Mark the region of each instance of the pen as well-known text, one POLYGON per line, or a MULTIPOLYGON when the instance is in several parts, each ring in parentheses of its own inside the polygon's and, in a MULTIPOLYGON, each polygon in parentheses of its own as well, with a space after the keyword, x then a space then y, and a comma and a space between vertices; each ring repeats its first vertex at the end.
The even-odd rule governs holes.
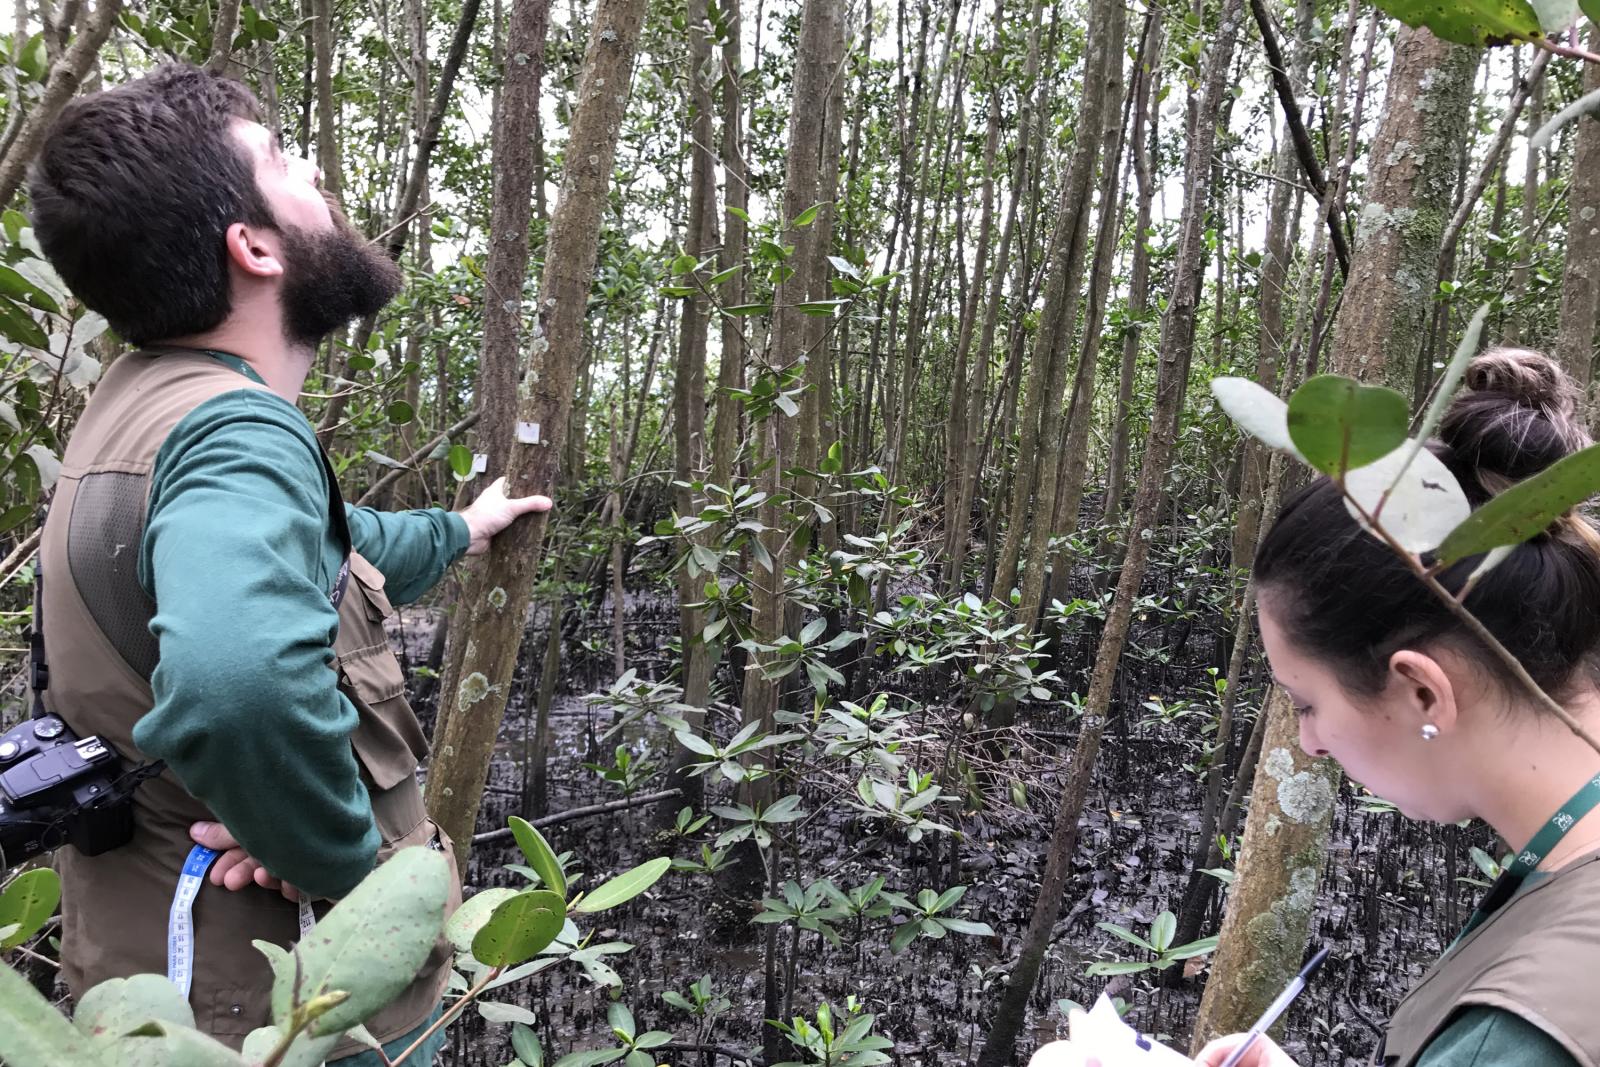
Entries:
POLYGON ((1260 1035, 1267 1031, 1302 991, 1329 954, 1329 947, 1323 947, 1305 965, 1283 991, 1267 1008, 1260 1018, 1250 1029, 1245 1039, 1223 1063, 1221 1067, 1235 1067, 1260 1035))

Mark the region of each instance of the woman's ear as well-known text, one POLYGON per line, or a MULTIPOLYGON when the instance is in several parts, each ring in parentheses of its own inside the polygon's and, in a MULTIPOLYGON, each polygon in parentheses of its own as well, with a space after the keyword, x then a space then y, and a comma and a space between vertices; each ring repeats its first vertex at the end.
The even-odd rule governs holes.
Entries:
POLYGON ((1422 727, 1430 725, 1437 731, 1429 739, 1449 733, 1456 725, 1459 712, 1455 681, 1440 659, 1417 650, 1404 649, 1394 653, 1389 660, 1389 683, 1391 694, 1400 698, 1399 711, 1421 735, 1422 727))
POLYGON ((225 232, 225 245, 231 263, 245 274, 259 278, 275 277, 284 273, 277 235, 267 228, 250 226, 243 223, 233 223, 225 232))

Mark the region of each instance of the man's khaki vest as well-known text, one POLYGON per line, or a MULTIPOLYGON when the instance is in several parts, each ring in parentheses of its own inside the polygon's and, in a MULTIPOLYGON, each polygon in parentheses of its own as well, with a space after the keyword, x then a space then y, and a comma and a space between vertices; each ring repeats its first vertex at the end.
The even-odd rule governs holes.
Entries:
POLYGON ((1595 982, 1600 963, 1600 852, 1556 872, 1516 895, 1452 948, 1409 993, 1394 1014, 1376 1062, 1395 1067, 1410 1067, 1462 1007, 1485 1006, 1511 1012, 1538 1027, 1563 1046, 1582 1067, 1600 1066, 1600 995, 1595 982))
MULTIPOLYGON (((96 388, 67 448, 42 540, 45 636, 51 677, 45 703, 80 735, 101 735, 131 764, 148 760, 132 742, 133 725, 154 706, 148 677, 156 662, 156 642, 147 627, 155 608, 135 578, 151 475, 159 449, 177 423, 202 402, 231 391, 264 387, 203 352, 169 350, 128 354, 115 361, 96 388)), ((63 883, 63 950, 65 975, 75 997, 105 979, 166 971, 168 916, 180 870, 191 847, 189 825, 216 818, 168 772, 141 785, 135 795, 135 834, 129 844, 91 859, 66 846, 55 855, 63 883)), ((392 612, 381 573, 358 554, 351 554, 351 579, 340 605, 335 655, 339 687, 360 713, 352 740, 382 839, 379 862, 400 848, 420 844, 442 847, 458 886, 451 845, 427 818, 414 772, 428 751, 423 732, 404 696, 402 671, 387 642, 382 623, 392 612)), ((190 998, 199 1029, 238 1049, 248 1032, 268 1024, 272 973, 252 938, 287 946, 298 938, 298 909, 278 893, 253 886, 234 892, 205 883, 193 907, 195 957, 190 998)), ((367 1024, 372 1035, 386 1043, 418 1027, 439 1004, 448 974, 449 944, 442 939, 418 977, 399 999, 367 1024)), ((362 1051, 348 1040, 335 1049, 334 1059, 362 1051)))

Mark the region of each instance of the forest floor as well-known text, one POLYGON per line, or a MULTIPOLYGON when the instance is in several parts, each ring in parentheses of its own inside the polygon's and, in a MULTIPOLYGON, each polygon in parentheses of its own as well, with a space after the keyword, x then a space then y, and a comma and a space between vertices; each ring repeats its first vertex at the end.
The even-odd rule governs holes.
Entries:
MULTIPOLYGON (((808 932, 799 944, 794 1012, 810 1014, 820 999, 838 1006, 857 991, 901 1064, 973 1062, 1033 900, 1075 729, 1063 711, 1023 719, 1008 774, 1029 786, 1027 804, 964 815, 957 877, 952 878, 949 838, 933 834, 916 846, 839 806, 807 831, 789 872, 803 882, 825 875, 846 889, 881 874, 899 891, 969 884, 960 912, 994 927, 997 938, 918 939, 902 954, 890 955, 885 936, 833 949, 808 932)), ((1201 993, 1198 976, 1165 990, 1151 973, 1103 980, 1083 974, 1095 959, 1132 959, 1134 950, 1096 927, 1103 920, 1142 932, 1162 909, 1178 910, 1199 825, 1200 782, 1184 765, 1198 748, 1198 724, 1139 720, 1142 700, 1206 681, 1205 662, 1125 665, 1118 709, 1125 718, 1109 729, 1053 943, 1035 992, 1021 1054, 1065 1031, 1061 999, 1088 1004, 1104 989, 1127 1000, 1131 1023, 1183 1049, 1201 993)), ((1302 1065, 1367 1063, 1383 1020, 1465 920, 1479 889, 1460 880, 1477 874, 1466 849, 1489 843, 1484 831, 1412 823, 1393 811, 1367 810, 1370 799, 1346 782, 1336 808, 1332 843, 1319 894, 1313 943, 1332 946, 1332 958, 1288 1016, 1285 1044, 1302 1065)), ((673 873, 651 895, 605 917, 599 939, 631 942, 633 951, 607 959, 622 977, 621 997, 645 1028, 669 1030, 677 1040, 759 1051, 762 1042, 763 928, 748 922, 760 893, 730 894, 722 878, 673 873), (734 1006, 707 1031, 659 997, 704 975, 734 1006)), ((619 799, 617 789, 580 765, 595 758, 588 738, 603 731, 581 696, 611 681, 610 654, 570 639, 553 720, 549 811, 619 799)), ((611 1044, 605 1014, 612 995, 565 965, 501 991, 497 998, 532 1009, 548 1057, 611 1044)), ((689 855, 699 849, 660 832, 650 807, 554 825, 546 832, 556 850, 571 850, 589 884, 660 854, 689 855)), ((542 619, 536 619, 525 646, 479 822, 479 832, 501 828, 522 807, 520 754, 536 687, 525 668, 544 646, 542 619)), ((643 677, 663 677, 677 616, 669 604, 645 596, 628 607, 628 663, 643 677)), ((508 1028, 470 1014, 455 1026, 441 1066, 500 1067, 511 1059, 508 1028)), ((522 860, 510 841, 478 845, 466 876, 470 890, 525 883, 503 865, 522 860)), ((409 609, 402 620, 406 652, 419 656, 433 627, 425 609, 409 609)), ((602 613, 579 626, 591 639, 608 637, 609 615, 602 613)), ((1215 933, 1221 919, 1214 902, 1203 934, 1215 933)), ((663 1060, 694 1064, 701 1056, 672 1052, 663 1060)), ((637 730, 629 736, 637 752, 646 747, 637 730)), ((788 950, 789 926, 777 943, 788 950)))

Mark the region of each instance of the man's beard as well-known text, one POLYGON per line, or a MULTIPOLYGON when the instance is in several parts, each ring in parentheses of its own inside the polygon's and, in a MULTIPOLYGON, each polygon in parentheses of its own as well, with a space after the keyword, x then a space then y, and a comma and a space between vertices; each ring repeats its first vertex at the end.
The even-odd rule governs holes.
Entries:
POLYGON ((396 294, 404 281, 398 265, 360 234, 335 209, 332 229, 318 233, 290 226, 280 228, 286 273, 280 294, 285 338, 294 346, 315 347, 323 338, 358 318, 378 313, 396 294))

